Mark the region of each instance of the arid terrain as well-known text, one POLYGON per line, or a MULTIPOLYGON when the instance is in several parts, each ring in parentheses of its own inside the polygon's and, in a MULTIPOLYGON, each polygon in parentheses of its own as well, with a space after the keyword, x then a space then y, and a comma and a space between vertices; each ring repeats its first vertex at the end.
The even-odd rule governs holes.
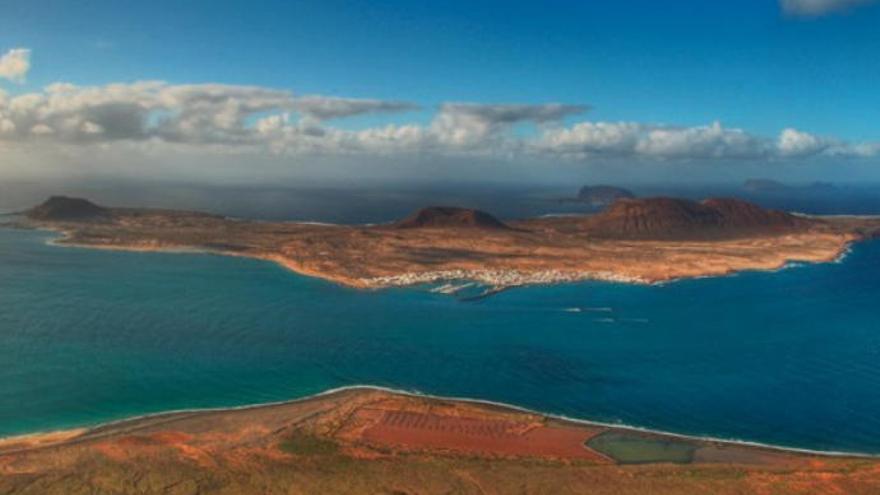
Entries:
MULTIPOLYGON (((288 403, 229 410, 169 413, 95 427, 0 440, 0 494, 111 494, 144 493, 185 494, 441 493, 668 494, 880 494, 880 463, 875 458, 820 455, 695 439, 562 420, 495 405, 407 395, 369 388, 355 388, 288 403)), ((840 257, 850 243, 878 234, 880 219, 859 217, 808 217, 768 210, 737 200, 622 199, 598 215, 502 221, 485 212, 451 207, 429 207, 397 222, 371 226, 249 221, 196 212, 103 207, 77 198, 54 198, 27 212, 21 225, 61 232, 60 243, 112 249, 205 251, 272 260, 298 272, 363 289, 445 280, 476 280, 495 287, 591 279, 649 282, 754 269, 776 269, 791 261, 822 262, 840 257)))
POLYGON ((844 253, 849 244, 880 232, 880 219, 853 217, 806 217, 762 208, 736 199, 713 199, 700 202, 667 198, 621 199, 603 213, 586 216, 550 217, 503 222, 482 211, 444 207, 426 208, 399 222, 380 225, 333 225, 309 223, 251 221, 195 212, 123 208, 104 208, 82 199, 55 197, 28 212, 26 225, 63 232, 59 243, 94 247, 139 250, 197 250, 272 260, 296 272, 360 288, 375 288, 450 280, 473 280, 495 288, 594 279, 649 283, 689 277, 721 275, 744 270, 775 270, 792 261, 817 262, 832 261, 844 253))
POLYGON ((875 494, 880 492, 880 463, 873 459, 819 456, 674 437, 562 421, 496 406, 403 395, 373 389, 351 389, 291 403, 234 410, 174 413, 112 424, 93 429, 0 440, 0 493, 9 494, 245 494, 385 493, 390 494, 464 493, 483 494, 536 493, 647 494, 875 494))

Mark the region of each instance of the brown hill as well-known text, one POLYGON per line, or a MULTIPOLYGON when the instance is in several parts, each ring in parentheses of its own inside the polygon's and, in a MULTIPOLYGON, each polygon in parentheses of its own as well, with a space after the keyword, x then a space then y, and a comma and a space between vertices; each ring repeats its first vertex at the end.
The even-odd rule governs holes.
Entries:
POLYGON ((508 229, 508 226, 490 214, 480 210, 463 208, 434 206, 421 209, 395 224, 396 228, 443 228, 458 227, 492 229, 508 229))
POLYGON ((105 220, 109 218, 111 214, 109 209, 97 205, 85 199, 62 196, 53 196, 41 204, 25 212, 27 217, 34 220, 55 221, 90 221, 105 220))
POLYGON ((605 212, 589 218, 587 229, 591 235, 612 238, 654 239, 735 237, 742 235, 783 233, 794 230, 808 228, 814 221, 777 210, 770 210, 739 199, 717 198, 709 199, 699 202, 684 199, 656 198, 618 200, 605 212))

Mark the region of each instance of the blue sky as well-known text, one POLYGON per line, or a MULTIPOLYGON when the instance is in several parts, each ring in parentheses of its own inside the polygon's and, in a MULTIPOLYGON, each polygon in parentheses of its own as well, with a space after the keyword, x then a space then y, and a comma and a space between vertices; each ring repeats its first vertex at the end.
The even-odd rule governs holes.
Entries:
MULTIPOLYGON (((880 136, 880 4, 863 0, 755 0, 722 1, 688 0, 661 2, 654 0, 504 2, 446 1, 442 2, 292 1, 159 1, 149 2, 25 0, 4 2, 0 25, 0 53, 16 48, 30 49, 30 66, 25 82, 0 81, 9 98, 37 91, 58 81, 85 87, 149 80, 165 81, 167 85, 198 84, 246 85, 310 95, 413 103, 413 108, 353 113, 333 122, 334 128, 351 131, 393 124, 430 127, 443 103, 540 105, 550 103, 590 105, 591 110, 583 114, 562 112, 554 121, 564 127, 581 121, 693 127, 720 125, 772 140, 787 128, 836 143, 876 143, 880 136), (794 10, 796 3, 806 4, 805 11, 794 10)), ((515 117, 504 131, 515 137, 547 122, 515 117)), ((282 105, 245 116, 247 127, 266 115, 290 111, 282 105)), ((481 113, 481 125, 495 126, 481 113)), ((496 128, 481 132, 498 138, 496 128)))

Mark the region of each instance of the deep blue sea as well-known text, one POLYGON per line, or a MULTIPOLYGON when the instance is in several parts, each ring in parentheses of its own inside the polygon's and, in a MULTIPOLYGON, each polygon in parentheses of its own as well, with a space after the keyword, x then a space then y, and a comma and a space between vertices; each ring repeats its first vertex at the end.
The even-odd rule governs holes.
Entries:
POLYGON ((813 449, 880 453, 880 241, 857 245, 844 262, 791 268, 775 273, 746 273, 728 277, 683 281, 660 286, 591 283, 515 289, 472 303, 418 288, 364 292, 293 274, 269 262, 209 255, 112 252, 47 245, 51 233, 0 229, 0 436, 84 425, 165 410, 239 405, 291 399, 346 385, 371 384, 432 394, 487 399, 577 418, 614 422, 681 433, 760 442, 813 449))

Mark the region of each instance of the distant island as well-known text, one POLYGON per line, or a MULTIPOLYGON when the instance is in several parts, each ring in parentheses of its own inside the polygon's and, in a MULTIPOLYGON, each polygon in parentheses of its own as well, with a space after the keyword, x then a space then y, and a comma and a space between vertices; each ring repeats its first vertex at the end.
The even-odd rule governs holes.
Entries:
POLYGON ((630 190, 619 187, 607 185, 585 185, 579 191, 576 200, 580 202, 587 203, 595 207, 606 207, 621 199, 631 199, 636 197, 630 190))
POLYGON ((771 193, 800 192, 831 192, 837 190, 833 183, 818 181, 799 186, 788 185, 778 181, 769 179, 749 179, 744 182, 743 187, 746 191, 752 192, 771 193))
POLYGON ((137 250, 195 250, 271 260, 301 274, 318 277, 357 288, 377 288, 459 280, 474 281, 494 288, 578 281, 591 279, 639 283, 651 283, 689 277, 721 275, 743 270, 775 270, 792 261, 821 262, 837 259, 851 243, 880 233, 880 219, 851 217, 808 217, 764 208, 739 199, 715 198, 700 202, 674 198, 619 198, 606 211, 593 215, 501 221, 485 211, 452 207, 428 207, 404 219, 384 225, 333 225, 306 223, 250 221, 188 211, 103 207, 84 199, 56 196, 26 212, 26 226, 53 230, 63 234, 58 243, 99 248, 137 250))

